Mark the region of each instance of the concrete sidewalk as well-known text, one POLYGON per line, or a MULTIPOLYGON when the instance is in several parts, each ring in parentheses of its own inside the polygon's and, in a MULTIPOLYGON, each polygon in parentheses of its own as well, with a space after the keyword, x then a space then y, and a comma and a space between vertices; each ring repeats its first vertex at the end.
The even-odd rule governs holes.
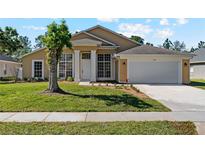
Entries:
POLYGON ((0 113, 0 121, 3 122, 35 122, 33 121, 40 122, 98 122, 117 121, 155 121, 159 120, 176 121, 184 121, 201 122, 205 122, 205 112, 4 112, 0 113))
POLYGON ((197 130, 200 135, 205 135, 205 112, 4 112, 0 113, 0 122, 102 122, 123 121, 161 121, 165 120, 170 121, 191 121, 195 123, 197 130))

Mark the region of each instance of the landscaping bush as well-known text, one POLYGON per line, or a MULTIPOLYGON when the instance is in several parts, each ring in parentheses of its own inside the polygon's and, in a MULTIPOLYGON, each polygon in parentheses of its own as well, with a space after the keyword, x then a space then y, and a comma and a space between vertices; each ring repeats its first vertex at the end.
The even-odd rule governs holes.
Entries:
POLYGON ((23 78, 24 81, 28 81, 28 78, 26 77, 23 78))
POLYGON ((0 81, 13 81, 17 78, 14 76, 10 76, 6 77, 0 77, 0 81))
POLYGON ((68 77, 67 76, 66 81, 71 81, 69 82, 74 81, 74 78, 72 77, 68 77))

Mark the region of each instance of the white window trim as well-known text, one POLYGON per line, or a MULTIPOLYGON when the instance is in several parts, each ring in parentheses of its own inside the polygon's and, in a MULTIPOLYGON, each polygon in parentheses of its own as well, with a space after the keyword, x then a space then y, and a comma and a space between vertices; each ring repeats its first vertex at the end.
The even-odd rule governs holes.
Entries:
POLYGON ((106 81, 112 80, 111 81, 113 80, 113 75, 112 71, 113 73, 113 67, 112 69, 113 65, 112 61, 113 63, 112 54, 110 53, 105 52, 103 53, 97 53, 96 56, 96 69, 97 67, 96 74, 97 80, 101 81, 105 80, 106 81), (110 65, 111 69, 110 72, 111 70, 110 74, 111 73, 109 78, 105 77, 98 77, 98 73, 97 75, 98 71, 98 54, 110 54, 111 58, 110 65))
MULTIPOLYGON (((62 56, 64 54, 68 54, 72 55, 72 60, 68 62, 72 62, 72 78, 74 75, 74 54, 72 53, 62 53, 62 56)), ((60 71, 59 64, 61 61, 60 59, 57 66, 57 77, 61 79, 65 79, 64 78, 60 78, 60 74, 59 76, 60 71)), ((66 70, 65 69, 65 71, 66 71, 66 70)))
POLYGON ((36 59, 38 60, 32 60, 32 78, 34 78, 34 62, 42 62, 42 79, 44 79, 44 60, 40 60, 36 59))

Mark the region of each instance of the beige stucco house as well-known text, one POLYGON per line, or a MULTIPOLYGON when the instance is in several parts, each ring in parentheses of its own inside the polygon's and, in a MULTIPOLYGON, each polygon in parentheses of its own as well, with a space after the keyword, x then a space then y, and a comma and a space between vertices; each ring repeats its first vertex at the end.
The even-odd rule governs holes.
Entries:
POLYGON ((19 69, 21 68, 21 64, 17 62, 17 61, 10 57, 4 55, 0 55, 0 78, 9 77, 15 77, 18 70, 19 69))
MULTIPOLYGON (((137 43, 124 36, 104 27, 97 25, 73 35, 71 40, 73 45, 73 49, 64 48, 62 57, 58 65, 58 77, 64 79, 69 76, 74 77, 75 82, 84 81, 116 81, 122 83, 189 83, 189 61, 192 55, 188 54, 177 53, 166 49, 148 46, 141 46, 137 43)), ((49 73, 46 61, 46 48, 42 48, 36 50, 29 54, 22 56, 23 76, 27 78, 32 78, 36 77, 41 78, 48 78, 49 73)))

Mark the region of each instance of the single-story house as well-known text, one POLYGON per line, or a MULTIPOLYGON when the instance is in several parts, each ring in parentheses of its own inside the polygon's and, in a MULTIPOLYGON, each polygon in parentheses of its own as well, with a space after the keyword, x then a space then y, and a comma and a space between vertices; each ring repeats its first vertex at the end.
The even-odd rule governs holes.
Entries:
MULTIPOLYGON (((73 35, 71 39, 73 47, 72 49, 64 48, 63 50, 63 54, 58 65, 58 77, 64 79, 69 76, 73 77, 76 82, 83 81, 90 81, 94 82, 99 81, 116 81, 122 83, 179 83, 177 84, 185 83, 189 83, 189 61, 192 56, 191 54, 177 53, 173 51, 161 48, 143 45, 142 47, 139 44, 123 35, 122 35, 104 27, 98 25, 85 30, 84 30, 73 35)), ((46 60, 46 56, 47 48, 42 48, 34 51, 33 52, 22 57, 23 76, 27 78, 48 78, 48 66, 46 60)))
POLYGON ((196 55, 192 58, 194 59, 191 59, 190 64, 190 74, 192 79, 205 79, 205 48, 201 48, 197 50, 196 50, 194 54, 196 55))
POLYGON ((21 69, 21 64, 16 61, 16 60, 11 57, 4 55, 0 55, 0 76, 1 78, 8 77, 15 77, 17 72, 20 67, 21 69))

